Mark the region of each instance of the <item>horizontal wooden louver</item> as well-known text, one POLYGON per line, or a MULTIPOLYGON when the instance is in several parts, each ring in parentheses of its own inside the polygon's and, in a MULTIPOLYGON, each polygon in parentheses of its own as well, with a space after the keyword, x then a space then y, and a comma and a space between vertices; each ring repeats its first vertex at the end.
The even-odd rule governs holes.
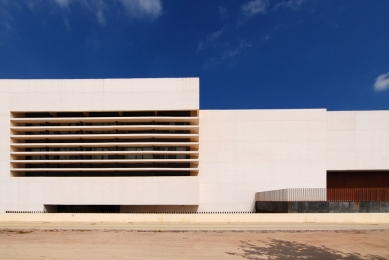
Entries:
POLYGON ((126 111, 88 112, 16 112, 11 113, 11 170, 12 176, 45 176, 49 177, 62 176, 183 176, 197 175, 198 169, 199 147, 199 120, 197 111, 126 111))

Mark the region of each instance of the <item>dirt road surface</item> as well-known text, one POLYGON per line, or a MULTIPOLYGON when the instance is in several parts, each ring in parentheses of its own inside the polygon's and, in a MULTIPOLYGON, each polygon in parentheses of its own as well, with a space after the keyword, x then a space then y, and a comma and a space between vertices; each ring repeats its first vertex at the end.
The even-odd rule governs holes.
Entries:
POLYGON ((0 259, 113 259, 251 259, 389 259, 389 230, 323 231, 192 231, 185 232, 179 231, 167 231, 95 230, 22 230, 0 230, 0 259))

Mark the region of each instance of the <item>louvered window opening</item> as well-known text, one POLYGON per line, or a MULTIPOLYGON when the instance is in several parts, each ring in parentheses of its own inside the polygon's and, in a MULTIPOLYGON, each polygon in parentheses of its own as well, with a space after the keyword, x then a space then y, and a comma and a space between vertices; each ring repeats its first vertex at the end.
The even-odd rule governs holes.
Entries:
POLYGON ((11 112, 11 176, 18 177, 60 177, 137 176, 196 176, 198 172, 199 144, 199 124, 198 111, 128 111, 88 112, 11 112))

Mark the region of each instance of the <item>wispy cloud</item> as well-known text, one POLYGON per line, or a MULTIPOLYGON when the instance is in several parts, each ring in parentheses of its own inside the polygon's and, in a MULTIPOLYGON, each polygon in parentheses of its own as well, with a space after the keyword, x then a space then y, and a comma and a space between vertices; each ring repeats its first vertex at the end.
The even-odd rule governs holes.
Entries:
POLYGON ((11 30, 12 29, 12 25, 14 20, 13 13, 16 10, 20 10, 20 7, 18 3, 13 1, 5 0, 0 0, 0 29, 2 29, 6 31, 7 32, 11 30))
POLYGON ((275 8, 282 7, 289 8, 293 10, 297 10, 305 0, 290 0, 288 1, 284 1, 276 5, 275 8))
POLYGON ((0 30, 2 26, 7 32, 11 30, 11 28, 12 28, 10 23, 7 21, 0 21, 0 30))
POLYGON ((64 17, 63 20, 65 27, 69 33, 71 30, 71 28, 69 19, 66 17, 64 17))
MULTIPOLYGON (((104 0, 81 0, 83 1, 74 2, 82 5, 77 6, 79 7, 80 6, 86 9, 90 12, 94 13, 96 20, 99 24, 104 25, 106 24, 106 21, 104 13, 105 5, 104 0)), ((70 4, 72 0, 54 0, 55 2, 59 7, 68 11, 71 11, 70 6, 70 4)), ((63 20, 65 27, 69 33, 71 31, 71 27, 69 18, 65 16, 64 16, 63 20)), ((72 9, 77 7, 75 6, 72 6, 72 9)))
POLYGON ((97 20, 100 24, 104 25, 106 24, 106 20, 104 14, 102 10, 98 10, 96 13, 97 20))
POLYGON ((95 15, 96 19, 99 24, 104 25, 106 24, 106 20, 105 16, 106 6, 107 6, 104 1, 105 0, 96 0, 90 1, 84 0, 86 1, 83 1, 84 6, 92 13, 95 15))
MULTIPOLYGON (((117 0, 117 3, 121 4, 131 18, 149 18, 153 19, 156 18, 162 14, 162 4, 161 0, 117 0)), ((81 4, 86 9, 94 14, 97 22, 101 25, 105 25, 107 23, 106 16, 106 10, 108 5, 113 3, 111 1, 105 0, 84 0, 80 1, 66 0, 54 0, 57 5, 61 8, 70 10, 70 8, 74 8, 76 6, 75 3, 81 4)))
POLYGON ((130 16, 134 18, 156 18, 162 14, 162 4, 161 0, 120 0, 120 1, 126 9, 130 16))
MULTIPOLYGON (((57 5, 59 5, 59 7, 66 10, 66 11, 70 11, 69 6, 71 0, 54 0, 57 5)), ((63 14, 62 21, 63 19, 63 23, 66 29, 66 31, 70 32, 72 29, 70 25, 70 21, 68 17, 67 16, 63 14)), ((30 6, 29 4, 30 11, 34 11, 32 10, 34 9, 30 8, 31 4, 30 6)))
POLYGON ((237 56, 242 55, 243 52, 247 49, 253 46, 252 42, 242 40, 239 44, 234 47, 232 47, 230 43, 225 43, 223 48, 224 50, 216 56, 210 57, 208 58, 204 64, 204 68, 209 69, 212 67, 218 66, 222 65, 228 67, 234 67, 236 64, 236 60, 237 56))
POLYGON ((41 4, 41 0, 25 0, 25 3, 31 12, 34 12, 39 5, 41 4))
POLYGON ((223 54, 222 58, 223 60, 228 59, 229 59, 233 58, 239 54, 245 49, 250 47, 253 45, 249 42, 245 42, 247 41, 242 40, 239 45, 235 48, 227 51, 223 54))
POLYGON ((62 8, 68 8, 69 6, 69 4, 71 0, 55 0, 56 3, 62 8))
POLYGON ((0 32, 2 33, 12 31, 16 12, 23 11, 25 6, 30 12, 38 12, 44 9, 42 6, 47 5, 52 8, 55 7, 55 11, 50 13, 62 16, 63 24, 67 31, 71 31, 71 26, 72 22, 70 14, 74 9, 79 8, 84 9, 84 11, 89 12, 93 14, 97 23, 103 26, 106 25, 109 15, 108 11, 118 7, 124 10, 128 14, 130 18, 141 19, 141 18, 150 19, 154 19, 158 17, 162 14, 162 0, 53 0, 49 1, 41 0, 25 0, 21 1, 9 0, 0 0, 0 32))
POLYGON ((219 13, 222 18, 228 18, 228 13, 227 8, 220 6, 218 8, 219 13))
POLYGON ((374 85, 374 89, 377 91, 383 91, 389 89, 389 71, 388 73, 380 75, 376 78, 374 85))
POLYGON ((205 40, 200 42, 199 43, 197 47, 197 52, 201 51, 202 50, 206 47, 210 45, 216 41, 222 35, 224 31, 224 29, 222 29, 215 32, 214 32, 207 36, 205 40))
POLYGON ((102 40, 92 39, 90 38, 86 40, 86 43, 89 49, 94 50, 96 51, 100 49, 104 42, 102 40))
POLYGON ((246 19, 249 19, 254 16, 258 14, 265 14, 267 13, 267 9, 269 5, 269 1, 267 0, 254 0, 246 3, 241 6, 241 9, 246 19))

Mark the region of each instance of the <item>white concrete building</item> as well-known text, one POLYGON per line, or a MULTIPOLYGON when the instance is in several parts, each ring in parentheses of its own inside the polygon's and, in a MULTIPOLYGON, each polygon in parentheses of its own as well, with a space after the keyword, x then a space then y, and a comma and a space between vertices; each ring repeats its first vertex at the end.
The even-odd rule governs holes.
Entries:
POLYGON ((353 111, 329 112, 325 109, 273 110, 201 110, 199 106, 199 78, 179 78, 175 79, 108 79, 86 80, 0 80, 0 213, 12 211, 47 211, 51 212, 74 211, 169 212, 217 212, 254 211, 256 198, 266 191, 284 190, 282 201, 326 200, 325 190, 328 186, 330 173, 333 183, 343 183, 340 188, 365 188, 348 179, 347 174, 360 174, 359 182, 368 176, 380 179, 366 188, 388 188, 389 150, 389 111, 353 111), (300 191, 292 188, 305 188, 300 191))

